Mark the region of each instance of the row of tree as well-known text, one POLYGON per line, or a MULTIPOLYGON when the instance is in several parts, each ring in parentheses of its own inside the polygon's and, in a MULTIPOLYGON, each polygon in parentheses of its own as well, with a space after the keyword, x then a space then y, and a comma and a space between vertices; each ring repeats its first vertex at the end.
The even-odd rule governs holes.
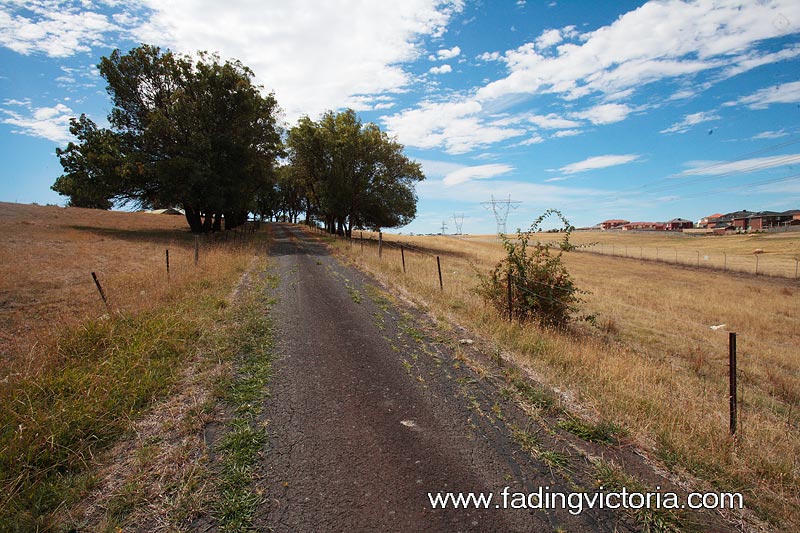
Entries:
POLYGON ((84 115, 72 121, 70 129, 77 141, 56 150, 65 171, 51 188, 69 198, 69 205, 107 209, 117 205, 133 204, 145 208, 181 206, 193 233, 208 232, 243 224, 250 212, 266 218, 282 217, 296 222, 302 212, 308 222, 318 218, 329 231, 348 235, 353 228, 395 227, 409 223, 416 214, 415 182, 425 179, 419 166, 403 155, 403 147, 373 124, 363 124, 352 110, 325 113, 317 122, 305 116, 287 132, 280 125, 280 110, 272 93, 264 95, 261 87, 253 83, 253 72, 237 60, 221 62, 218 56, 200 52, 195 59, 145 44, 123 55, 117 50, 98 64, 114 106, 108 118, 110 128, 101 128, 84 115))

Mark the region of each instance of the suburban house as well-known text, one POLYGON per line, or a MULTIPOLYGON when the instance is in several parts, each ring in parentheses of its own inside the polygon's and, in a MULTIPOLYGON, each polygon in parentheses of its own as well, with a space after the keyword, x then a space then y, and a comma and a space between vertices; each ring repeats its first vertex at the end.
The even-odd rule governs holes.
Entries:
POLYGON ((623 231, 661 231, 665 230, 666 224, 662 222, 630 222, 622 226, 623 231))
POLYGON ((629 223, 629 221, 620 219, 610 219, 600 223, 600 228, 603 230, 607 230, 612 229, 619 228, 629 223))
POLYGON ((750 214, 746 216, 742 215, 734 218, 734 225, 737 229, 746 230, 752 230, 756 231, 782 227, 800 224, 800 210, 791 210, 783 212, 765 211, 750 214))
POLYGON ((676 218, 667 222, 665 226, 665 230, 670 231, 680 231, 684 229, 690 229, 694 227, 694 223, 690 220, 680 218, 676 218))
POLYGON ((724 215, 720 213, 717 213, 701 218, 698 223, 698 227, 715 228, 716 224, 724 215))

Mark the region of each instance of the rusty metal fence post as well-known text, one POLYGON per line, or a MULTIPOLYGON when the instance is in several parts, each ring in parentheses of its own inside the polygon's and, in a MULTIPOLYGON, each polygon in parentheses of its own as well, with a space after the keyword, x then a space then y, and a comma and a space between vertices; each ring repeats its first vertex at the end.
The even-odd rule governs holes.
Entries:
POLYGON ((730 435, 735 437, 737 429, 737 376, 736 343, 736 332, 729 332, 729 396, 730 418, 730 435))

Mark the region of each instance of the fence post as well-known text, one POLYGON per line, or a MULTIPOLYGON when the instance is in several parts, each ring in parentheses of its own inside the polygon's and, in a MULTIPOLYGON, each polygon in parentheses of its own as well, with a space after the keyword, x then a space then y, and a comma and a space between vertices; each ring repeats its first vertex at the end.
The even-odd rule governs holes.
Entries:
POLYGON ((513 318, 512 293, 512 274, 509 268, 508 277, 507 288, 508 310, 508 316, 510 322, 513 318))
POLYGON ((107 310, 107 311, 111 312, 111 310, 107 300, 106 296, 97 276, 95 272, 91 272, 91 275, 103 302, 107 310))
POLYGON ((440 259, 438 255, 436 257, 437 262, 438 276, 439 276, 440 290, 443 290, 442 272, 441 271, 440 259))
MULTIPOLYGON (((199 235, 195 235, 195 241, 194 260, 194 264, 197 265, 198 264, 199 256, 199 239, 200 239, 199 235)), ((227 231, 226 233, 226 239, 227 237, 227 231)))
POLYGON ((168 278, 169 280, 170 271, 169 254, 169 250, 168 247, 165 251, 166 261, 166 270, 168 278))
POLYGON ((757 253, 755 256, 756 261, 755 268, 755 275, 758 275, 758 268, 759 260, 759 256, 757 253))
POLYGON ((406 267, 404 253, 404 248, 402 244, 400 246, 402 264, 404 275, 406 272, 406 267))
POLYGON ((797 281, 798 277, 798 266, 800 263, 800 259, 795 259, 796 263, 795 274, 795 278, 797 281))
POLYGON ((730 432, 731 436, 735 437, 737 428, 737 388, 736 375, 737 371, 736 350, 736 332, 729 332, 729 394, 730 416, 730 432))
POLYGON ((378 247, 378 252, 379 258, 382 257, 382 232, 379 232, 378 247))

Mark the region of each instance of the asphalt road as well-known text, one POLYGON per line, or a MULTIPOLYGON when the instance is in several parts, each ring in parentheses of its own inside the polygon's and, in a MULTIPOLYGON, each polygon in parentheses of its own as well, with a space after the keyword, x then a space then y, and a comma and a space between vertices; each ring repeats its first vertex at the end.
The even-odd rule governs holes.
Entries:
POLYGON ((638 529, 628 517, 606 511, 585 511, 577 516, 563 510, 502 509, 501 491, 530 493, 546 486, 552 492, 575 490, 566 477, 539 462, 512 437, 514 423, 525 423, 517 408, 453 354, 452 345, 436 335, 436 328, 412 310, 387 300, 373 280, 333 258, 318 240, 289 225, 274 225, 275 242, 271 250, 273 269, 280 279, 273 311, 277 354, 264 416, 270 439, 258 477, 266 499, 255 521, 259 530, 284 532, 439 531, 629 531, 638 529), (488 509, 432 509, 428 492, 494 492, 488 509))

